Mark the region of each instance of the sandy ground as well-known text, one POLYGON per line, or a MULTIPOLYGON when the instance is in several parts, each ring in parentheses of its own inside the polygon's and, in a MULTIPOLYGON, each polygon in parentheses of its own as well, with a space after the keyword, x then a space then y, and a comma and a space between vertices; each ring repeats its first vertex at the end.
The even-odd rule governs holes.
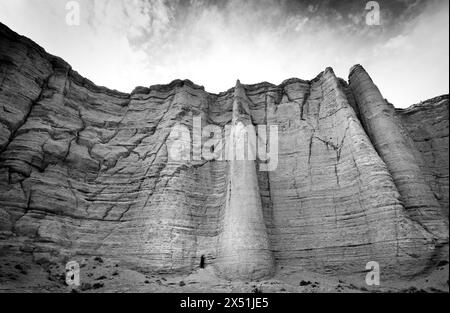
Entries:
POLYGON ((218 292, 253 293, 259 292, 266 293, 330 293, 389 292, 449 292, 448 280, 449 276, 448 262, 444 261, 439 264, 434 271, 422 277, 385 282, 381 281, 380 286, 368 287, 365 283, 365 274, 341 277, 332 277, 309 272, 299 272, 298 269, 279 268, 276 275, 269 279, 251 282, 232 282, 216 277, 211 266, 200 269, 188 275, 164 275, 143 273, 126 267, 111 260, 98 257, 79 258, 80 270, 80 286, 76 288, 65 284, 65 264, 48 263, 38 264, 28 256, 21 254, 16 256, 6 255, 0 256, 0 292, 113 292, 174 292, 181 293, 185 292, 200 293, 218 292))

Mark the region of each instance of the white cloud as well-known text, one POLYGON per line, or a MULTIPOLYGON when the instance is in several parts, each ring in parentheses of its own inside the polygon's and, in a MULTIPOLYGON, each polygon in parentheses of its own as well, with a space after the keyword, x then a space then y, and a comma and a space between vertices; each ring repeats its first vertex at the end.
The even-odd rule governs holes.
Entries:
MULTIPOLYGON (((0 0, 0 20, 16 31, 34 40, 52 54, 61 56, 83 75, 100 85, 128 92, 136 86, 166 83, 178 78, 188 78, 212 92, 220 92, 232 87, 237 77, 244 83, 267 81, 278 83, 290 77, 313 78, 327 66, 332 66, 340 77, 346 78, 349 68, 357 62, 364 65, 387 98, 397 105, 405 106, 436 95, 448 92, 448 1, 431 1, 427 9, 413 19, 397 20, 389 15, 389 27, 369 28, 361 21, 365 8, 347 13, 330 9, 324 13, 322 6, 305 7, 294 11, 275 1, 263 0, 257 2, 232 0, 208 6, 206 1, 187 1, 141 0, 80 0, 81 22, 80 27, 70 27, 65 24, 65 1, 55 0, 0 0), (350 21, 357 17, 360 22, 350 21)), ((408 2, 409 10, 415 9, 414 3, 408 2)))

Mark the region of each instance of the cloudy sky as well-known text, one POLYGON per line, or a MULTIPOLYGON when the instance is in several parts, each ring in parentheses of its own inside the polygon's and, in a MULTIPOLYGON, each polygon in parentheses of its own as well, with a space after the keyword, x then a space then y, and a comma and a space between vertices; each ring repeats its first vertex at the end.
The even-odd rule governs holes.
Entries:
POLYGON ((80 18, 79 25, 71 25, 74 1, 56 0, 0 0, 0 21, 19 33, 32 39, 52 54, 60 56, 82 75, 100 85, 129 93, 134 87, 166 83, 178 78, 187 78, 213 92, 224 91, 233 86, 237 78, 247 84, 265 81, 277 84, 290 77, 311 79, 328 66, 333 67, 337 75, 346 79, 351 66, 359 62, 366 68, 387 99, 400 108, 448 92, 449 80, 449 0, 393 0, 377 1, 380 8, 380 25, 367 25, 366 17, 370 10, 366 10, 367 1, 361 0, 350 1, 332 0, 313 1, 265 0, 79 0, 80 18))

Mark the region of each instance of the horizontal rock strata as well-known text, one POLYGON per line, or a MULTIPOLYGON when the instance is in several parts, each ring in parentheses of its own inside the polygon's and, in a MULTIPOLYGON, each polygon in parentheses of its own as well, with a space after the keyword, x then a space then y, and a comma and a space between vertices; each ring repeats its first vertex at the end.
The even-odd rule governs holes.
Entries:
MULTIPOLYGON (((117 259, 136 268, 163 273, 188 272, 199 267, 203 258, 206 266, 214 265, 218 274, 231 279, 253 279, 271 275, 279 265, 333 274, 361 272, 368 261, 378 261, 384 276, 413 275, 420 274, 441 258, 447 258, 445 247, 448 241, 448 95, 402 110, 397 110, 386 102, 361 66, 352 69, 348 85, 329 68, 312 80, 289 79, 277 86, 272 84, 241 85, 219 94, 213 94, 187 80, 149 87, 139 87, 129 94, 98 87, 78 74, 64 61, 48 54, 33 42, 16 34, 0 23, 0 249, 3 254, 17 252, 30 254, 37 260, 65 261, 79 255, 101 255, 117 259), (194 130, 193 117, 201 117, 202 127, 211 124, 222 128, 233 123, 233 113, 253 125, 278 125, 278 164, 274 171, 258 171, 262 161, 172 160, 168 148, 172 129, 178 124, 194 130)), ((203 143, 210 137, 207 132, 200 137, 203 143)))

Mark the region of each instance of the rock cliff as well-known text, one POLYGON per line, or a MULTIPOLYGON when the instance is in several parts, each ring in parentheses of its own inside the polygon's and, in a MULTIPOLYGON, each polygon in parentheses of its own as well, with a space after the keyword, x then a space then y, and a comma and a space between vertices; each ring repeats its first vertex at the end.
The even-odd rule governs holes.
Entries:
MULTIPOLYGON (((97 86, 81 76, 60 58, 50 55, 32 41, 16 34, 0 23, 0 258, 12 254, 29 255, 36 262, 65 262, 79 256, 103 256, 148 272, 168 273, 189 272, 204 265, 212 265, 218 275, 230 279, 252 280, 272 275, 280 268, 286 267, 333 275, 364 271, 367 261, 380 263, 382 277, 403 277, 427 272, 439 261, 448 259, 448 137, 448 94, 405 109, 396 109, 386 101, 363 67, 358 65, 351 69, 348 83, 328 68, 312 80, 290 79, 279 85, 267 83, 240 85, 220 94, 213 94, 187 80, 176 80, 169 84, 138 88, 128 94, 97 86), (182 125, 193 131, 193 117, 201 117, 201 126, 214 125, 222 128, 242 122, 246 125, 278 125, 278 158, 276 170, 260 172, 261 160, 207 160, 203 158, 174 161, 169 158, 168 142, 175 125, 182 125)), ((204 143, 210 136, 206 130, 199 139, 204 143)))

